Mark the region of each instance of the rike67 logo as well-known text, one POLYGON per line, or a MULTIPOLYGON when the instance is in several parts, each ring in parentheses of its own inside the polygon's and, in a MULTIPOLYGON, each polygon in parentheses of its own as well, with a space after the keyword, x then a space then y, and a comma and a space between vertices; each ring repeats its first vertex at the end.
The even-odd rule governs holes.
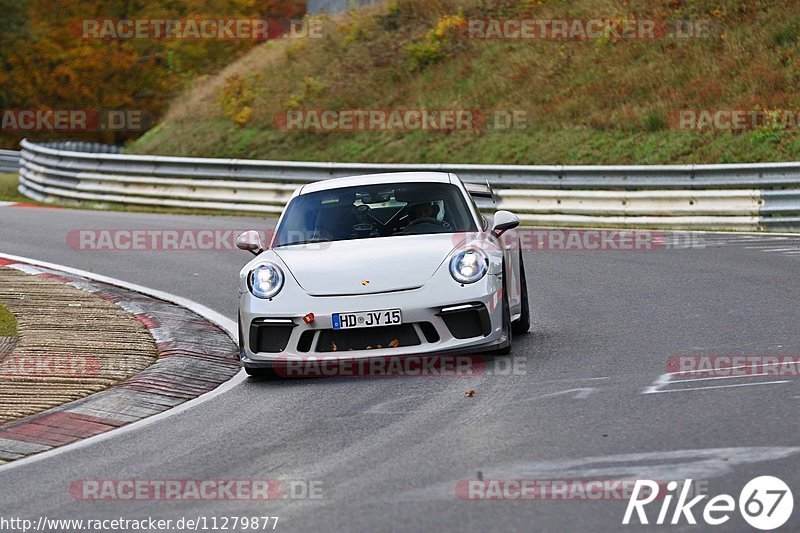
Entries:
MULTIPOLYGON (((666 487, 666 495, 659 494, 659 486, 655 481, 645 480, 637 480, 627 506, 622 523, 626 525, 637 522, 632 520, 635 511, 639 523, 645 525, 652 523, 658 525, 669 524, 676 525, 684 522, 693 525, 697 524, 695 513, 699 513, 706 524, 715 526, 725 524, 736 510, 737 502, 732 495, 722 494, 711 498, 702 505, 698 505, 709 495, 701 494, 690 499, 692 480, 687 478, 679 490, 678 481, 670 481, 666 487), (660 509, 655 522, 651 522, 644 508, 662 495, 660 509), (676 495, 677 499, 674 509, 669 509, 676 495)), ((778 478, 771 476, 760 476, 749 481, 740 492, 738 499, 738 509, 744 520, 753 527, 760 530, 773 530, 785 524, 793 514, 793 495, 788 485, 778 478)))

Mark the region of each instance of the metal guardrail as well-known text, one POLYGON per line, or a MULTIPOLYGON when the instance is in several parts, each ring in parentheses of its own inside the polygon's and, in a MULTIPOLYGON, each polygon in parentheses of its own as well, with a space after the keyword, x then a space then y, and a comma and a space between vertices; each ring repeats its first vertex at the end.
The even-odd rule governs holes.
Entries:
POLYGON ((498 199, 497 206, 481 206, 514 210, 526 224, 555 226, 632 227, 800 231, 800 163, 775 163, 724 165, 617 166, 534 166, 325 163, 127 155, 97 152, 97 146, 44 145, 23 141, 19 191, 32 199, 49 202, 106 203, 209 209, 278 214, 296 187, 313 181, 360 174, 407 171, 452 171, 468 182, 491 183, 498 199))
POLYGON ((53 142, 36 143, 40 146, 65 151, 71 151, 95 153, 121 154, 124 149, 120 146, 94 142, 78 141, 55 141, 53 142))
POLYGON ((0 150, 0 173, 9 173, 18 172, 20 165, 19 161, 20 157, 20 152, 8 150, 0 150))

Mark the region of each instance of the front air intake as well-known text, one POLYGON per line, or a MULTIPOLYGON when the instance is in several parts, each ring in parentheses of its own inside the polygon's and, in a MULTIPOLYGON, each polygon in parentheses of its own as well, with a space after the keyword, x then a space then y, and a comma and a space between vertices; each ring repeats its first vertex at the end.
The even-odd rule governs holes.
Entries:
POLYGON ((280 319, 258 318, 251 321, 250 332, 250 348, 253 353, 280 353, 284 351, 288 344, 293 328, 297 326, 291 319, 280 319))
POLYGON ((443 308, 438 314, 442 319, 453 337, 459 339, 464 339, 481 336, 488 336, 491 331, 491 323, 488 311, 483 303, 471 303, 443 308))

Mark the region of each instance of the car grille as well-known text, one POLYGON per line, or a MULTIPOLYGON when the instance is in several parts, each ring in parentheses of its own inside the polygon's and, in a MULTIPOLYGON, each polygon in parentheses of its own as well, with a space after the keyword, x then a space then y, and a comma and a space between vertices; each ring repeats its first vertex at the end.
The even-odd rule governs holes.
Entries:
POLYGON ((360 328, 340 330, 326 329, 320 331, 315 351, 323 353, 342 351, 376 349, 395 347, 417 346, 421 344, 420 340, 412 324, 402 324, 402 325, 367 328, 360 328))

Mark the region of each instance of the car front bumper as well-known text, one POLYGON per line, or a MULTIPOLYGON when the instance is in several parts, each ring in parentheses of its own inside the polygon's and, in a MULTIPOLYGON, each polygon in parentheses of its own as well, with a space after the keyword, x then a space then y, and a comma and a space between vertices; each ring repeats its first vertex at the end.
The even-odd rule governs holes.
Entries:
POLYGON ((431 279, 424 287, 388 293, 341 296, 311 297, 297 287, 284 288, 279 298, 264 300, 256 298, 244 287, 240 287, 241 363, 246 368, 274 368, 289 361, 319 358, 345 360, 417 355, 468 354, 505 347, 509 341, 503 326, 502 281, 500 275, 488 274, 479 282, 469 285, 460 285, 449 279, 431 279), (402 326, 333 330, 333 314, 384 310, 401 309, 402 326), (307 324, 303 318, 313 313, 314 320, 307 324))

